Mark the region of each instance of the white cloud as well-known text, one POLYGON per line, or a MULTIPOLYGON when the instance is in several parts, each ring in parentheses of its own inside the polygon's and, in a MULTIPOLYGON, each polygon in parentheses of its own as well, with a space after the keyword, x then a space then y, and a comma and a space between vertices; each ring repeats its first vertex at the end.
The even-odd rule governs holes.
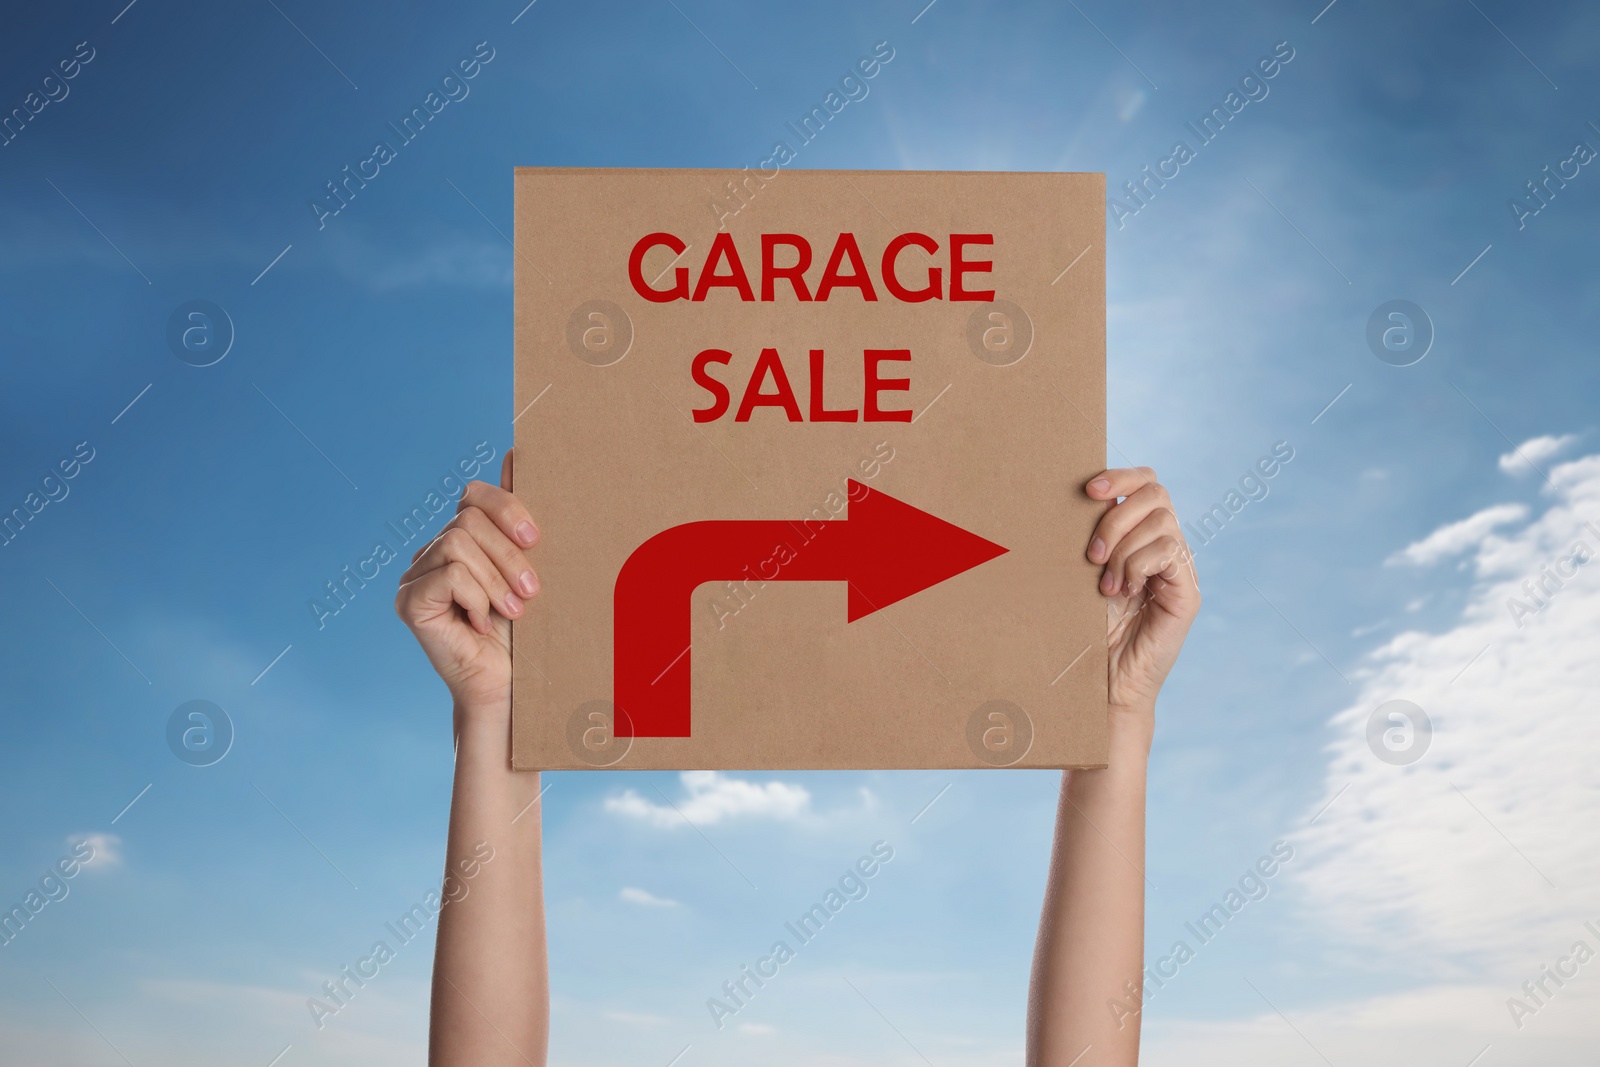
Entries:
POLYGON ((122 864, 121 839, 117 835, 95 832, 70 835, 67 841, 69 846, 85 845, 92 849, 91 857, 82 864, 85 869, 100 871, 118 867, 122 864))
POLYGON ((776 1033, 776 1029, 773 1025, 758 1023, 743 1023, 738 1026, 739 1032, 749 1034, 755 1036, 770 1036, 776 1033))
POLYGON ((405 290, 451 288, 510 289, 513 274, 512 251, 505 245, 450 231, 440 233, 397 238, 405 244, 374 243, 348 232, 325 243, 330 257, 337 269, 347 278, 381 294, 405 290))
POLYGON ((1600 455, 1555 467, 1556 499, 1543 515, 1509 537, 1484 539, 1475 554, 1476 573, 1457 624, 1443 633, 1403 632, 1373 654, 1358 700, 1332 720, 1336 733, 1325 798, 1349 783, 1349 789, 1307 833, 1309 860, 1298 872, 1318 912, 1349 934, 1393 950, 1503 965, 1542 956, 1568 942, 1579 904, 1600 899, 1600 792, 1592 787, 1600 761, 1600 658, 1594 651, 1600 627, 1600 560, 1557 566, 1581 539, 1600 556, 1600 524, 1584 526, 1590 515, 1600 519, 1600 455), (1432 718, 1432 745, 1420 762, 1395 768, 1374 758, 1365 739, 1367 720, 1376 706, 1395 697, 1414 701, 1432 718), (1537 600, 1528 588, 1543 580, 1537 600))
POLYGON ((1539 1004, 1523 990, 1582 941, 1600 951, 1600 895, 1600 660, 1600 456, 1588 456, 1554 468, 1551 506, 1521 530, 1477 541, 1465 604, 1454 626, 1437 633, 1406 631, 1372 654, 1360 678, 1357 699, 1330 721, 1335 734, 1323 791, 1305 816, 1327 809, 1295 839, 1303 858, 1290 873, 1308 923, 1396 992, 1305 1006, 1258 975, 1259 991, 1273 1002, 1253 1017, 1224 1022, 1177 1020, 1148 1023, 1147 1058, 1154 1065, 1321 1063, 1308 1044, 1334 1063, 1467 1063, 1492 1043, 1491 1063, 1525 1062, 1574 1067, 1593 1062, 1594 1019, 1600 1016, 1600 958, 1590 961, 1539 1004), (1397 697, 1417 703, 1432 721, 1433 737, 1422 759, 1404 767, 1384 763, 1367 747, 1367 723, 1375 707, 1397 697), (1533 602, 1523 582, 1553 573, 1539 595, 1545 606, 1515 621, 1507 601, 1533 602), (1516 1024, 1507 1001, 1514 996, 1539 1009, 1516 1024), (1586 542, 1590 561, 1578 565, 1572 549, 1586 542))
POLYGON ((294 1051, 281 1061, 311 1067, 362 1067, 423 1062, 427 1052, 426 1011, 417 1011, 428 999, 426 972, 389 975, 387 966, 377 978, 369 979, 320 1030, 313 1024, 306 1001, 328 975, 309 971, 302 986, 286 987, 205 979, 141 979, 136 993, 120 1001, 115 1012, 127 1019, 121 1032, 141 1033, 152 1054, 134 1060, 184 1067, 235 1061, 249 1047, 278 1042, 266 1058, 292 1040, 294 1051))
POLYGON ((649 907, 676 907, 680 905, 678 901, 656 896, 643 889, 634 887, 624 887, 619 893, 619 899, 627 902, 649 907))
POLYGON ((1490 506, 1467 518, 1439 527, 1425 538, 1409 545, 1388 559, 1391 564, 1403 561, 1417 565, 1429 565, 1441 559, 1457 555, 1479 544, 1498 527, 1521 521, 1527 517, 1528 510, 1525 505, 1514 503, 1490 506))
POLYGON ((686 797, 670 803, 656 804, 630 789, 604 800, 605 811, 641 820, 661 828, 672 828, 684 825, 685 819, 697 825, 711 824, 737 817, 760 817, 778 819, 795 819, 809 810, 810 794, 802 786, 776 781, 759 783, 729 777, 717 771, 687 771, 679 775, 686 797))
POLYGON ((605 1018, 631 1026, 646 1027, 653 1027, 665 1024, 670 1021, 665 1017, 660 1015, 611 1010, 604 1013, 605 1018))
POLYGON ((1593 1063, 1594 1019, 1600 1005, 1600 983, 1590 980, 1588 968, 1600 966, 1591 961, 1576 980, 1516 1029, 1505 1003, 1520 983, 1507 980, 1504 985, 1431 985, 1420 989, 1313 1008, 1299 1007, 1283 999, 1282 991, 1267 985, 1259 989, 1284 1013, 1281 1017, 1263 1003, 1260 1015, 1231 1021, 1146 1021, 1141 1062, 1154 1067, 1275 1067, 1286 1064, 1360 1063, 1369 1067, 1412 1067, 1423 1062, 1466 1066, 1490 1047, 1493 1051, 1476 1061, 1476 1067, 1513 1063, 1537 1063, 1544 1067, 1577 1067, 1593 1063))
MULTIPOLYGON (((426 1061, 428 987, 424 971, 368 981, 342 1011, 319 1030, 314 1025, 305 1003, 325 975, 306 978, 304 987, 238 983, 200 978, 95 981, 89 973, 53 978, 101 1031, 112 1036, 131 1062, 169 1067, 207 1067, 219 1063, 264 1063, 291 1041, 294 1050, 281 1060, 282 1067, 391 1067, 396 1064, 420 1064, 426 1061)), ((9 998, 0 1008, 0 1060, 38 1067, 76 1067, 83 1064, 123 1064, 100 1037, 62 1003, 59 996, 41 981, 37 985, 60 1006, 38 1011, 25 999, 9 998)))
POLYGON ((480 288, 509 288, 512 280, 512 267, 509 249, 482 242, 470 241, 450 241, 427 247, 414 254, 388 260, 371 273, 369 282, 376 291, 444 286, 480 288))
POLYGON ((1555 456, 1577 440, 1577 435, 1568 434, 1559 436, 1543 435, 1530 439, 1512 451, 1501 455, 1498 460, 1499 468, 1505 473, 1525 474, 1531 471, 1530 464, 1537 465, 1555 456))

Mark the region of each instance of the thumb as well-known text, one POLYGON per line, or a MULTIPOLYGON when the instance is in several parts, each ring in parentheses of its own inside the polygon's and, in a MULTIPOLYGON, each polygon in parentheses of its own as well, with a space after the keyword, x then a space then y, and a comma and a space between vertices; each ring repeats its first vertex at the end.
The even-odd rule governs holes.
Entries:
POLYGON ((507 451, 503 459, 500 480, 500 487, 508 491, 512 490, 513 474, 513 459, 514 449, 507 451))

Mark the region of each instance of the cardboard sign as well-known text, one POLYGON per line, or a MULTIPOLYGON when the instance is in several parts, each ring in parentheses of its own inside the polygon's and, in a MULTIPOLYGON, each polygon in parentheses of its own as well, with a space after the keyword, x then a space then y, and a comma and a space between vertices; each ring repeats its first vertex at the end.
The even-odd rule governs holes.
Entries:
POLYGON ((1081 489, 1104 465, 1104 177, 1098 174, 783 171, 768 180, 741 171, 526 169, 516 171, 516 492, 538 521, 543 539, 530 553, 543 589, 514 630, 514 765, 519 768, 750 769, 1102 766, 1106 747, 1106 606, 1084 551, 1101 510, 1081 489))

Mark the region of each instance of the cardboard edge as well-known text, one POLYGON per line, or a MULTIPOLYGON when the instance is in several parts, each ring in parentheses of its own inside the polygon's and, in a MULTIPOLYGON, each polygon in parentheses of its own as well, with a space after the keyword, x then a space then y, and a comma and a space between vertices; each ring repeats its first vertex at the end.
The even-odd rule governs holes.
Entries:
MULTIPOLYGON (((812 168, 785 168, 785 172, 795 174, 838 175, 888 175, 983 176, 1002 175, 1054 177, 1098 177, 1103 191, 1107 172, 1086 171, 1012 170, 1001 171, 989 170, 912 169, 890 168, 886 169, 812 168)), ((608 166, 604 167, 519 165, 513 168, 514 176, 525 173, 562 174, 586 174, 595 175, 597 171, 640 173, 686 174, 697 173, 704 174, 743 173, 739 167, 696 167, 608 166)))
POLYGON ((809 773, 831 771, 863 772, 868 771, 902 771, 909 772, 938 770, 945 771, 1040 771, 1105 770, 1110 765, 1106 762, 1074 764, 1057 764, 993 766, 980 764, 959 764, 921 765, 913 767, 886 767, 872 764, 826 767, 798 766, 764 767, 731 766, 695 767, 594 766, 578 762, 558 765, 519 765, 513 760, 513 770, 517 771, 654 773, 704 770, 738 774, 809 773))
MULTIPOLYGON (((1101 770, 1109 767, 1109 703, 1106 708, 1108 729, 1102 736, 1105 760, 1093 763, 995 767, 982 765, 954 765, 898 768, 875 766, 815 768, 793 767, 771 768, 731 767, 699 768, 733 773, 806 772, 816 770, 866 771, 871 770, 1042 770, 1046 771, 1101 770)), ((1106 199, 1107 172, 1042 170, 1014 171, 903 169, 830 169, 792 168, 792 173, 840 174, 983 175, 998 173, 1038 176, 1070 176, 1094 179, 1103 218, 1106 199)), ((658 771, 665 768, 641 767, 596 767, 574 761, 571 765, 545 765, 523 761, 517 744, 516 673, 514 669, 510 681, 511 714, 509 721, 510 764, 512 771, 658 771)), ((559 174, 592 173, 598 168, 581 166, 544 166, 522 165, 513 167, 513 245, 522 186, 517 178, 524 174, 559 174)), ((736 168, 697 167, 609 167, 604 170, 644 173, 740 173, 736 168)), ((513 257, 513 346, 509 355, 513 373, 513 399, 516 395, 517 377, 515 304, 521 268, 513 257)), ((1105 304, 1104 282, 1110 243, 1105 241, 1100 248, 1102 286, 1101 305, 1105 304)), ((1108 375, 1102 378, 1101 415, 1104 422, 1108 405, 1108 375)), ((518 621, 510 620, 509 638, 514 649, 518 621)), ((1101 321, 1101 349, 1105 352, 1107 327, 1103 315, 1101 321)), ((1102 635, 1100 649, 1109 656, 1109 635, 1102 635)), ((1108 463, 1102 446, 1102 469, 1108 463)), ((513 450, 517 442, 514 428, 513 450)))

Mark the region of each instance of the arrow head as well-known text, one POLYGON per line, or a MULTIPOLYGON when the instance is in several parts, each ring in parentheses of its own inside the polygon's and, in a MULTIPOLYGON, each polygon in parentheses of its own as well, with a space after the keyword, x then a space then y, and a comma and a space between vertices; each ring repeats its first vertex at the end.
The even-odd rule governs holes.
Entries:
POLYGON ((879 491, 873 490, 852 479, 848 482, 850 510, 847 522, 851 547, 847 621, 852 622, 1006 553, 1007 549, 879 491))

